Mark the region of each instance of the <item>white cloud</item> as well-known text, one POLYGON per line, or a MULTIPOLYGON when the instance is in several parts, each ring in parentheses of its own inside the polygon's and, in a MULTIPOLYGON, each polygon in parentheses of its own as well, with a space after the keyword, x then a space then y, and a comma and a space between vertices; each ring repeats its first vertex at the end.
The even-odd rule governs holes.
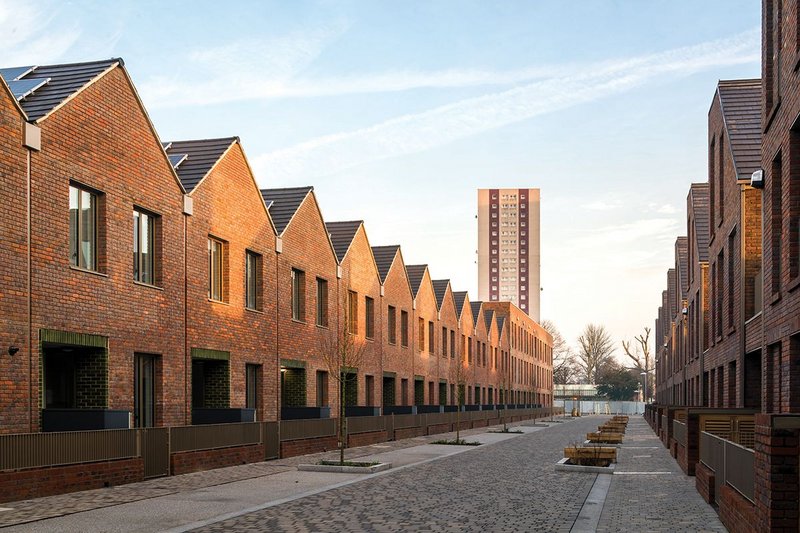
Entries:
POLYGON ((366 128, 323 136, 255 158, 254 162, 261 176, 268 177, 271 183, 288 183, 299 177, 308 178, 337 172, 368 162, 421 151, 489 130, 626 91, 666 75, 677 76, 686 75, 712 67, 753 62, 760 59, 760 32, 753 30, 730 38, 614 62, 606 62, 580 69, 568 75, 539 81, 507 90, 459 101, 419 113, 400 116, 366 128))
POLYGON ((4 67, 44 64, 59 61, 76 42, 82 33, 76 24, 60 28, 55 32, 50 26, 56 15, 56 10, 52 5, 38 6, 24 2, 15 2, 11 0, 0 0, 0 35, 0 59, 4 67))
POLYGON ((593 211, 609 211, 618 209, 622 205, 618 202, 609 202, 602 200, 597 200, 581 205, 581 208, 593 211))

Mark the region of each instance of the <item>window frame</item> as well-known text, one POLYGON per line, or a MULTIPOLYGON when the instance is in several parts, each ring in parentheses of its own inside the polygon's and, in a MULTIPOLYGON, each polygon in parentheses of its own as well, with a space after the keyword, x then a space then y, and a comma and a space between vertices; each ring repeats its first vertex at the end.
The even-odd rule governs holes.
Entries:
POLYGON ((316 313, 315 322, 317 327, 327 328, 329 325, 329 295, 328 280, 324 278, 318 277, 316 279, 316 313))
POLYGON ((158 258, 157 235, 160 216, 140 207, 133 206, 134 226, 134 240, 133 244, 134 264, 133 278, 135 282, 152 286, 159 286, 159 278, 157 270, 159 262, 158 258), (149 230, 148 247, 148 259, 143 258, 144 255, 141 248, 143 224, 147 224, 149 230), (149 281, 142 279, 142 266, 145 259, 150 263, 149 267, 150 277, 149 281), (142 217, 147 217, 147 223, 143 221, 142 217))
POLYGON ((244 277, 245 291, 244 298, 245 308, 254 311, 263 311, 263 290, 262 285, 263 281, 262 270, 262 255, 252 250, 247 249, 245 252, 245 266, 244 277))
POLYGON ((225 258, 226 246, 226 242, 219 238, 209 235, 208 238, 208 272, 209 276, 208 293, 208 299, 214 302, 227 303, 227 293, 225 285, 225 279, 226 263, 225 258), (218 273, 218 278, 219 294, 215 294, 215 279, 218 273), (218 259, 215 261, 214 248, 215 244, 219 246, 218 259))
POLYGON ((365 338, 370 339, 374 339, 375 331, 374 299, 368 296, 365 296, 365 338))
POLYGON ((300 322, 305 322, 306 318, 305 309, 306 304, 305 299, 305 271, 293 267, 291 270, 291 314, 292 320, 300 322))
POLYGON ((100 200, 101 193, 75 182, 70 182, 68 199, 69 205, 69 229, 68 234, 70 253, 70 265, 76 268, 99 273, 99 222, 100 200), (91 264, 83 264, 83 255, 81 251, 82 237, 85 220, 81 216, 84 194, 88 195, 90 202, 90 212, 92 220, 91 228, 92 232, 90 243, 91 264), (73 236, 72 207, 72 195, 73 189, 77 194, 76 217, 73 236))

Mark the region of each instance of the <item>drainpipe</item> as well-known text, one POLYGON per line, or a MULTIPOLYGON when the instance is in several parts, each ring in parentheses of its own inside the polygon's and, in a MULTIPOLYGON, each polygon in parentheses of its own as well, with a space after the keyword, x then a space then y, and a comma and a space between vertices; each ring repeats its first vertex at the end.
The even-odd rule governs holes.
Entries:
POLYGON ((737 387, 736 398, 736 406, 740 407, 744 407, 744 385, 746 338, 746 329, 745 324, 746 312, 745 308, 746 298, 745 294, 746 270, 746 231, 747 227, 746 222, 746 185, 740 184, 740 233, 739 237, 740 265, 739 287, 740 291, 739 306, 739 344, 740 348, 738 354, 740 361, 737 361, 737 375, 735 378, 739 382, 737 387), (737 379, 739 375, 743 376, 741 380, 737 379))
MULTIPOLYGON (((280 329, 280 305, 279 290, 281 281, 280 276, 280 255, 282 252, 282 237, 276 236, 275 252, 276 264, 275 278, 276 282, 275 289, 275 351, 276 363, 274 366, 276 374, 275 402, 276 408, 276 420, 281 421, 281 404, 280 400, 281 396, 281 371, 279 341, 280 337, 279 333, 280 329)), ((278 423, 278 430, 280 435, 280 423, 278 423)))
MULTIPOLYGON (((27 300, 26 304, 27 324, 26 346, 28 354, 28 406, 29 432, 34 432, 33 385, 33 343, 32 304, 32 151, 41 151, 41 128, 33 123, 25 122, 23 145, 27 148, 26 159, 26 266, 27 300)), ((39 397, 41 398, 41 389, 39 397)))
POLYGON ((705 390, 704 353, 706 348, 705 343, 705 298, 706 300, 705 288, 707 272, 707 267, 701 266, 700 272, 701 278, 701 282, 698 314, 699 318, 697 331, 698 329, 699 361, 699 405, 705 408, 705 390))
POLYGON ((189 355, 188 336, 188 275, 187 266, 188 262, 187 258, 188 250, 188 217, 184 208, 183 229, 183 259, 184 281, 184 315, 183 319, 184 323, 184 400, 184 425, 190 425, 189 412, 189 388, 188 384, 189 376, 189 371, 191 363, 189 355))

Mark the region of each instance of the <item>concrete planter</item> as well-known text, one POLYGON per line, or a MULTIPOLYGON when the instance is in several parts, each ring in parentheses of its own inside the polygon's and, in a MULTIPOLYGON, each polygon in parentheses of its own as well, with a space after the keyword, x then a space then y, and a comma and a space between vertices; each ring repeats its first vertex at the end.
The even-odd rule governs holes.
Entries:
POLYGON ((574 465, 568 463, 569 459, 568 458, 564 458, 554 465, 556 471, 604 474, 613 474, 615 469, 615 464, 613 463, 606 467, 574 465))
POLYGON ((339 473, 362 474, 371 474, 387 470, 393 467, 391 463, 380 463, 372 466, 346 466, 332 465, 310 464, 301 464, 296 467, 300 471, 307 471, 320 472, 339 473))

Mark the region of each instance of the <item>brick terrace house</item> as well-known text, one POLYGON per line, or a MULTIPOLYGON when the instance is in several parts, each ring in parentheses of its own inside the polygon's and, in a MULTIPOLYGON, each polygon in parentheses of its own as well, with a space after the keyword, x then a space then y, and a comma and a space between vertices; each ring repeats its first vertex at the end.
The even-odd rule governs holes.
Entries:
POLYGON ((341 269, 338 292, 341 295, 338 312, 347 334, 354 336, 365 346, 361 364, 357 371, 357 376, 352 385, 345 388, 348 392, 347 405, 379 407, 389 401, 392 406, 396 395, 395 379, 388 380, 383 370, 383 346, 380 335, 382 328, 382 317, 380 312, 381 288, 378 271, 367 236, 363 221, 328 222, 326 226, 335 249, 341 269))
POLYGON ((321 349, 338 330, 339 304, 338 275, 340 271, 337 258, 312 187, 278 189, 262 189, 261 192, 278 234, 277 249, 277 343, 280 362, 280 394, 281 418, 309 416, 306 407, 333 406, 325 373, 330 370, 319 353, 321 349))
POLYGON ((449 333, 444 333, 439 326, 438 313, 438 308, 430 273, 427 265, 407 265, 406 269, 414 299, 413 302, 415 319, 417 324, 417 340, 413 365, 414 388, 413 393, 413 404, 418 406, 423 405, 436 405, 436 384, 440 375, 440 362, 442 358, 447 356, 447 345, 449 333))
MULTIPOLYGON (((147 423, 182 423, 185 417, 182 404, 171 401, 171 392, 160 390, 158 382, 184 383, 184 354, 180 333, 184 326, 183 263, 181 245, 183 238, 182 189, 121 60, 113 59, 90 63, 6 69, 3 75, 23 111, 7 123, 24 120, 29 124, 3 140, 18 143, 21 130, 29 134, 27 168, 19 166, 19 152, 2 159, 14 168, 2 189, 28 209, 12 226, 17 232, 14 264, 24 258, 12 286, 18 303, 7 316, 15 316, 12 343, 20 348, 7 369, 16 385, 3 390, 22 392, 21 396, 3 399, 1 432, 83 428, 100 418, 104 427, 128 427, 128 413, 135 413, 134 424, 144 424, 138 405, 143 384, 136 368, 138 354, 149 354, 154 363, 156 405, 150 404, 147 423), (149 216, 149 226, 141 228, 143 240, 135 241, 131 221, 144 212, 149 216), (42 142, 31 141, 30 136, 40 136, 42 142)), ((15 107, 3 90, 5 115, 12 115, 15 107)))
POLYGON ((687 252, 688 280, 687 311, 688 315, 687 328, 687 376, 689 392, 687 401, 689 406, 707 405, 704 400, 708 377, 704 370, 703 355, 708 344, 708 324, 709 320, 708 297, 708 183, 696 183, 691 185, 687 200, 687 252))
POLYGON ((413 297, 401 251, 399 245, 371 247, 378 271, 381 285, 380 311, 382 315, 383 368, 384 376, 395 379, 395 403, 402 406, 411 405, 409 383, 414 375, 414 354, 412 332, 413 297))
POLYGON ((458 291, 453 293, 453 295, 456 305, 456 311, 459 322, 460 337, 459 354, 462 361, 465 364, 468 377, 465 384, 466 391, 462 391, 464 404, 473 404, 473 396, 475 360, 476 360, 474 336, 474 321, 468 295, 466 291, 458 291))
POLYGON ((447 349, 448 357, 441 357, 437 396, 440 405, 455 404, 455 385, 449 382, 450 368, 459 354, 464 353, 461 347, 458 314, 455 301, 449 280, 444 280, 432 280, 437 305, 439 320, 439 328, 443 336, 447 331, 447 349))
POLYGON ((164 143, 166 150, 191 202, 191 214, 186 218, 187 320, 186 348, 188 377, 185 381, 187 410, 192 413, 192 422, 235 422, 253 419, 252 415, 231 408, 255 410, 256 420, 275 420, 278 410, 275 307, 276 273, 275 230, 239 140, 228 138, 164 143))

